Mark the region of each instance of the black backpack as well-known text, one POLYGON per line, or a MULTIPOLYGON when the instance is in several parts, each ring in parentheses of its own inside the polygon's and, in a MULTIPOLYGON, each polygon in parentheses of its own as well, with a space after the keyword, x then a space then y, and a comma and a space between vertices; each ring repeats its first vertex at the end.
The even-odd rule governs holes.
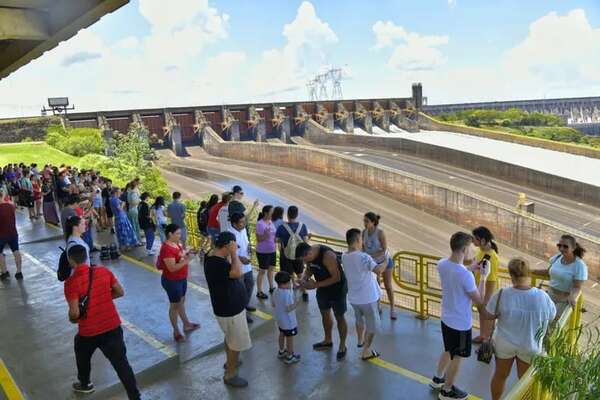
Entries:
POLYGON ((61 283, 70 277, 72 272, 72 268, 69 262, 68 258, 67 249, 70 243, 76 243, 75 241, 71 241, 67 243, 66 248, 58 247, 61 251, 58 264, 57 274, 57 278, 61 283))

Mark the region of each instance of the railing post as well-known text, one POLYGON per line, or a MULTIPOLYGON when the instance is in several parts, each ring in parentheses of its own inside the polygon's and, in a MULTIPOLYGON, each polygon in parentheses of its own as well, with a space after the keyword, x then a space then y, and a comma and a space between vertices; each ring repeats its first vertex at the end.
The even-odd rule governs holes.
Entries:
POLYGON ((418 269, 419 285, 419 312, 417 318, 424 320, 429 319, 425 309, 425 281, 424 283, 425 278, 423 257, 419 256, 417 265, 418 269))

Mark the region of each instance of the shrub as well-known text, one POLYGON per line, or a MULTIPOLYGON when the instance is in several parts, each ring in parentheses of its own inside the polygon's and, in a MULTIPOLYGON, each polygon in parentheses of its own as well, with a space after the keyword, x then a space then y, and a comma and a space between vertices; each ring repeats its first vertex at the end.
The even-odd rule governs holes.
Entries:
POLYGON ((90 154, 104 154, 105 147, 103 139, 99 129, 91 128, 71 128, 65 129, 60 125, 52 125, 47 128, 46 142, 53 147, 59 150, 72 155, 80 157, 90 154))

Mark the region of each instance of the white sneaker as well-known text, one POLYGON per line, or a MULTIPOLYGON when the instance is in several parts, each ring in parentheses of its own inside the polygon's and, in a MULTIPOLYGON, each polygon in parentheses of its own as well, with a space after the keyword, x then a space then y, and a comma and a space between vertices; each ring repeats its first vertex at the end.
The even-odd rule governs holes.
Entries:
POLYGON ((148 253, 147 254, 148 256, 152 256, 156 254, 155 251, 151 250, 146 252, 148 253))

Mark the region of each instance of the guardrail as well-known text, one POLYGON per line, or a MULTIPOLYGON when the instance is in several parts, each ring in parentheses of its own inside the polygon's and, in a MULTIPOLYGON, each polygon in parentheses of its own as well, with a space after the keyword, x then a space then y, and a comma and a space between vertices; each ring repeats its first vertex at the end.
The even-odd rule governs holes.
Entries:
MULTIPOLYGON (((408 251, 400 251, 393 254, 393 279, 396 285, 395 291, 395 302, 396 306, 416 314, 417 318, 424 319, 431 317, 441 318, 441 284, 437 270, 437 263, 441 257, 408 251)), ((505 400, 551 400, 550 394, 541 387, 535 377, 532 366, 504 397, 505 400)), ((577 346, 577 332, 581 324, 581 316, 584 296, 580 295, 574 308, 568 307, 559 320, 555 329, 567 329, 567 334, 572 347, 577 346)), ((186 215, 186 222, 188 229, 189 244, 195 249, 204 248, 206 251, 210 241, 199 233, 195 214, 189 211, 186 215)), ((346 249, 346 243, 343 239, 314 234, 310 234, 310 242, 325 244, 338 249, 346 249)), ((501 267, 498 272, 498 284, 499 288, 511 286, 511 282, 508 270, 501 267)), ((531 275, 531 286, 546 286, 547 282, 541 276, 531 275)), ((251 244, 255 244, 254 224, 249 224, 248 229, 250 236, 251 244)), ((477 310, 473 307, 473 317, 474 327, 478 327, 478 319, 477 310)), ((386 303, 387 299, 384 291, 382 301, 386 303)))

